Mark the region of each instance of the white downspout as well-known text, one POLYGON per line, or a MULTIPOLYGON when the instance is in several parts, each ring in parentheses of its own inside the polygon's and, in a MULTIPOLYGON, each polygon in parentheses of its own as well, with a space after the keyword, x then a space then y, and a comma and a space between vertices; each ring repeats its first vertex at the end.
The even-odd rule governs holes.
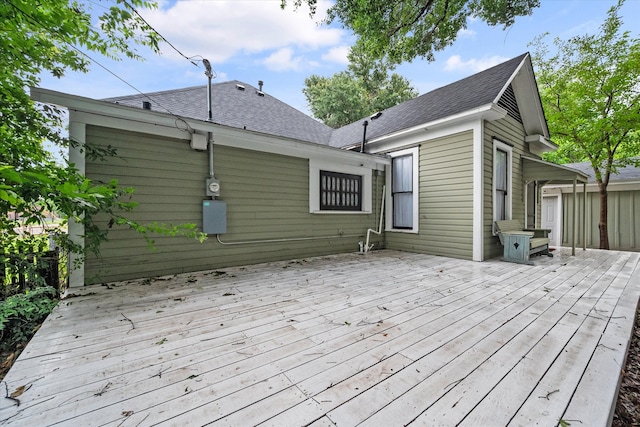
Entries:
POLYGON ((379 226, 377 231, 373 229, 368 229, 367 232, 366 242, 363 249, 365 253, 371 250, 374 245, 369 245, 371 231, 377 235, 381 235, 382 231, 383 221, 383 217, 385 205, 385 198, 386 186, 383 186, 381 206, 379 226))

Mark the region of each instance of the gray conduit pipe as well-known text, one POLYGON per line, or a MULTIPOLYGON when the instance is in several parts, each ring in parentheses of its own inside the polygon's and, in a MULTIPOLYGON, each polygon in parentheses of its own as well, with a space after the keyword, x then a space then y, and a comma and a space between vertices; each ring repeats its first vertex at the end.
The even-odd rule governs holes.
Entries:
POLYGON ((357 237, 361 237, 361 235, 337 235, 333 236, 311 237, 289 238, 272 239, 256 240, 243 241, 229 242, 224 242, 220 239, 220 235, 216 234, 217 241, 223 245, 239 245, 248 244, 271 243, 297 241, 316 240, 338 238, 357 237))

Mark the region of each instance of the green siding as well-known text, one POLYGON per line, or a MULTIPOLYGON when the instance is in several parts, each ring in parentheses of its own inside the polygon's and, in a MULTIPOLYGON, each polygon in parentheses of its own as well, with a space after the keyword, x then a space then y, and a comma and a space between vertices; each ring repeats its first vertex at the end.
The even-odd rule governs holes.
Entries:
MULTIPOLYGON (((85 265, 85 274, 88 282, 103 282, 220 268, 229 266, 298 258, 358 250, 358 242, 365 239, 367 228, 376 228, 384 175, 372 177, 374 214, 309 214, 309 161, 305 159, 220 146, 214 148, 214 173, 221 182, 221 197, 227 204, 227 233, 221 236, 221 240, 232 242, 250 240, 336 236, 357 236, 314 240, 223 246, 212 236, 204 243, 180 237, 153 236, 156 248, 150 251, 144 239, 134 232, 124 229, 114 229, 109 232, 109 241, 102 246, 100 257, 89 256, 85 265)), ((135 187, 134 200, 140 204, 129 216, 138 222, 193 223, 202 228, 202 201, 207 199, 204 192, 204 182, 208 175, 208 154, 191 150, 188 142, 126 131, 87 126, 87 142, 98 145, 110 145, 117 149, 118 157, 104 162, 86 162, 87 177, 97 181, 107 181, 117 177, 120 185, 135 187)), ((379 238, 372 234, 372 241, 379 247, 379 238)))
MULTIPOLYGON (((626 191, 609 191, 607 203, 608 215, 607 223, 610 249, 619 250, 636 251, 640 250, 640 206, 640 190, 626 191)), ((587 248, 599 248, 600 242, 598 225, 599 221, 600 198, 598 192, 587 192, 586 222, 587 226, 585 239, 587 248)), ((571 246, 573 232, 572 223, 573 194, 563 193, 562 246, 571 246)), ((576 247, 582 247, 582 234, 583 220, 582 216, 583 194, 577 193, 578 217, 576 243, 576 247)))
POLYGON ((493 173, 493 142, 494 138, 513 147, 512 156, 512 181, 511 185, 512 195, 512 219, 520 219, 524 225, 525 217, 525 184, 523 178, 521 156, 537 157, 529 152, 525 139, 525 132, 522 124, 509 116, 505 118, 491 122, 485 122, 484 141, 484 195, 483 199, 484 213, 483 229, 484 245, 484 259, 490 259, 501 255, 503 250, 497 236, 493 236, 493 191, 492 187, 493 173))
POLYGON ((473 211, 473 135, 471 130, 453 135, 424 142, 419 147, 420 186, 419 191, 419 234, 386 232, 387 248, 465 259, 472 259, 473 211))

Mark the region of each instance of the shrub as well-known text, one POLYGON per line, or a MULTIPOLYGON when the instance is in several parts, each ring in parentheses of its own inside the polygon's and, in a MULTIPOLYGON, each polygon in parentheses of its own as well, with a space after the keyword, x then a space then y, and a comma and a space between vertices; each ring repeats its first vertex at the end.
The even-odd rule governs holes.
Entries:
POLYGON ((50 286, 40 287, 33 290, 29 290, 22 294, 18 294, 11 296, 0 302, 0 351, 9 351, 15 348, 16 345, 22 342, 27 342, 35 333, 38 329, 41 323, 57 304, 56 289, 50 286))

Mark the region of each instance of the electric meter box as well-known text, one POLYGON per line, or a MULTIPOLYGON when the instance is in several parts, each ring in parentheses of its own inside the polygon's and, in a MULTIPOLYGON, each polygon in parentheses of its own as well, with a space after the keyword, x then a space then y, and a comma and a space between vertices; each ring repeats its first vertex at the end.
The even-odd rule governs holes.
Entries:
POLYGON ((218 200, 203 200, 203 232, 206 234, 224 234, 227 230, 226 202, 218 200))

